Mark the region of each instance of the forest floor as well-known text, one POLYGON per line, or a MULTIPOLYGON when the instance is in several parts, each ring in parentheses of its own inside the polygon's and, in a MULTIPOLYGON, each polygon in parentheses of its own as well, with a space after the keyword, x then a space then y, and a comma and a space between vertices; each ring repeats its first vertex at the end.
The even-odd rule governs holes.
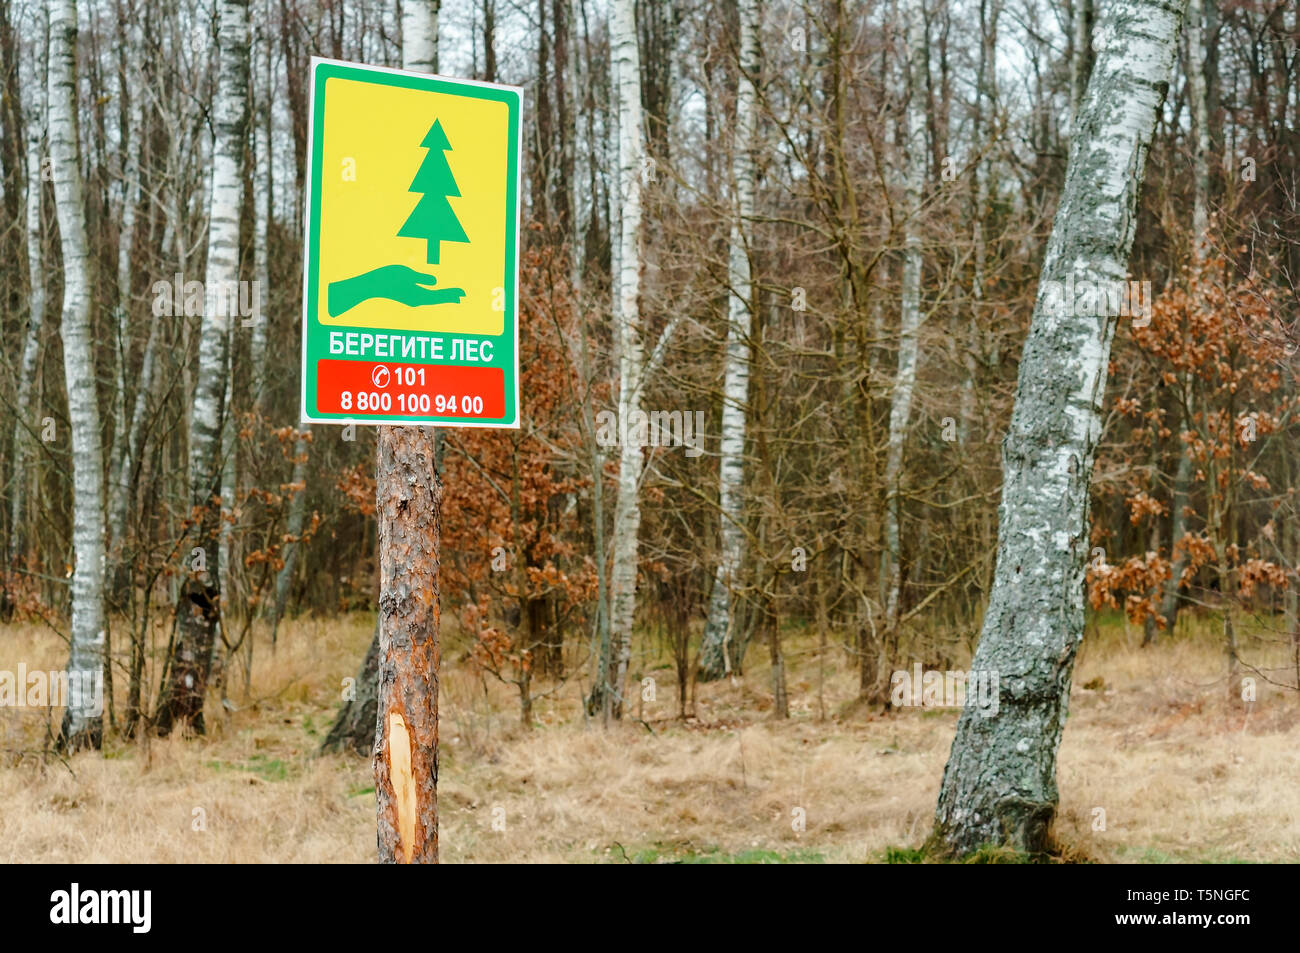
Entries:
MULTIPOLYGON (((854 704, 856 677, 844 652, 835 647, 826 655, 825 720, 819 718, 817 645, 811 632, 785 634, 792 718, 773 721, 767 646, 754 646, 745 678, 698 687, 693 718, 679 720, 670 658, 644 662, 658 700, 639 702, 640 717, 606 731, 583 720, 577 679, 535 703, 533 729, 521 728, 514 690, 476 674, 453 642, 444 648, 439 798, 441 859, 446 862, 875 862, 904 858, 926 838, 957 717, 954 710, 905 709, 885 716, 854 704)), ((373 780, 369 760, 348 754, 315 756, 337 709, 342 679, 354 675, 372 632, 373 617, 359 614, 335 619, 303 618, 283 625, 276 653, 260 641, 248 696, 239 671, 231 672, 230 708, 209 704, 206 737, 126 742, 111 733, 103 754, 81 753, 66 761, 41 752, 61 712, 0 707, 0 862, 371 862, 375 853, 373 780)), ((1270 683, 1294 684, 1285 645, 1259 634, 1243 638, 1242 657, 1259 668, 1257 701, 1240 707, 1227 703, 1225 654, 1215 621, 1187 618, 1176 637, 1142 650, 1140 631, 1110 618, 1091 621, 1075 675, 1070 716, 1060 754, 1058 840, 1072 857, 1100 862, 1277 862, 1300 857, 1300 703, 1294 690, 1270 683)), ((44 625, 0 626, 0 670, 61 668, 66 659, 63 639, 44 625)))

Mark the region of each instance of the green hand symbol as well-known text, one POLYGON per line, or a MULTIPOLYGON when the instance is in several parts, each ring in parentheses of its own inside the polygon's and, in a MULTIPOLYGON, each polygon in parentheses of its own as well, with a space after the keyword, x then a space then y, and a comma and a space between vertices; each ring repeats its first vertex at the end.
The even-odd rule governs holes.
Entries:
POLYGON ((373 298, 383 298, 396 301, 411 308, 444 303, 459 303, 465 292, 459 288, 434 289, 430 287, 438 282, 435 276, 422 273, 406 266, 394 264, 380 267, 354 277, 330 283, 328 287, 328 312, 331 317, 337 317, 364 301, 373 298))

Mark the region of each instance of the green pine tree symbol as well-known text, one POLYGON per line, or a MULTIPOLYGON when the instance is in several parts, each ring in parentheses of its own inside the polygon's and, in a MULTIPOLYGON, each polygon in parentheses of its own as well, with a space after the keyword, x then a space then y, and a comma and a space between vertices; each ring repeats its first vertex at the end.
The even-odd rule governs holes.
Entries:
POLYGON ((461 195, 444 153, 452 149, 438 119, 433 124, 420 145, 429 150, 416 173, 408 191, 422 193, 422 197, 399 231, 397 236, 427 240, 427 263, 439 264, 439 246, 442 241, 468 243, 468 238, 450 205, 447 197, 461 195))

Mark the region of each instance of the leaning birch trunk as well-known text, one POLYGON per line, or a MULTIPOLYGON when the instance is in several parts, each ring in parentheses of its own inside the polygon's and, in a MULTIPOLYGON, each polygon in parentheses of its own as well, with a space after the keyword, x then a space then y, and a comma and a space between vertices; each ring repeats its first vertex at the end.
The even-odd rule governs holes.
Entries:
MULTIPOLYGON (((380 863, 438 863, 437 779, 438 775, 438 696, 440 661, 439 623, 440 619, 439 563, 442 486, 437 470, 434 427, 381 427, 378 433, 376 491, 380 577, 376 714, 373 754, 377 816, 377 852, 380 863)), ((438 3, 434 0, 407 1, 403 17, 403 64, 406 69, 437 72, 438 3)), ((363 663, 362 678, 368 677, 363 663)))
POLYGON ((1003 449, 1003 486, 994 584, 971 677, 998 678, 995 708, 966 707, 961 715, 937 803, 935 841, 939 850, 963 855, 989 843, 1035 853, 1047 848, 1057 804, 1056 756, 1067 713, 1074 658, 1083 634, 1085 562, 1089 547, 1089 482, 1101 429, 1100 416, 1115 318, 1075 314, 1072 306, 1055 307, 1063 281, 1114 282, 1125 280, 1136 223, 1136 201, 1159 108, 1168 87, 1186 0, 1116 0, 1108 8, 1097 60, 1080 113, 1079 134, 1073 142, 1062 197, 1046 252, 1034 314, 1021 361, 1015 405, 1003 449))
POLYGON ((276 578, 271 624, 272 647, 276 644, 279 624, 283 617, 302 546, 301 539, 306 517, 306 484, 309 453, 308 448, 312 435, 309 426, 301 425, 303 429, 299 431, 295 441, 291 485, 294 495, 290 503, 286 530, 287 540, 284 550, 284 563, 276 578))
MULTIPOLYGON (((256 197, 255 246, 254 252, 256 276, 262 290, 269 289, 269 248, 268 235, 272 194, 270 92, 273 87, 271 72, 270 37, 264 36, 257 52, 261 79, 255 135, 256 175, 259 191, 256 197)), ((289 508, 286 531, 289 539, 284 548, 284 563, 276 578, 271 614, 271 641, 274 648, 301 550, 300 539, 306 518, 306 485, 308 466, 308 448, 312 438, 311 426, 300 423, 295 441, 291 483, 295 489, 289 508)), ((252 345, 256 386, 260 406, 264 406, 267 395, 266 366, 269 315, 260 314, 254 327, 252 345)), ((367 751, 373 742, 373 731, 366 737, 365 746, 367 751)), ((372 647, 377 658, 377 642, 372 647)))
MULTIPOLYGON (((125 27, 126 69, 123 92, 130 100, 127 128, 123 144, 123 203, 117 253, 117 302, 116 306, 117 356, 117 391, 114 406, 114 454, 110 470, 112 477, 109 493, 109 517, 108 534, 111 593, 116 596, 119 589, 131 471, 130 422, 134 414, 128 396, 131 375, 129 365, 131 333, 131 259, 136 229, 137 207, 140 193, 139 162, 144 96, 138 14, 128 13, 125 27)), ((142 392, 137 389, 136 400, 140 401, 142 392)))
MULTIPOLYGON (((611 580, 612 564, 604 533, 604 451, 598 444, 593 453, 593 502, 600 507, 593 515, 598 577, 597 649, 592 691, 587 700, 588 714, 600 713, 607 722, 612 710, 613 688, 612 675, 615 670, 612 656, 614 643, 612 632, 611 580)), ((621 290, 618 280, 620 274, 621 241, 616 239, 621 232, 620 186, 616 175, 613 187, 606 191, 607 226, 610 238, 611 318, 615 328, 621 329, 621 290)), ((607 120, 601 142, 605 168, 612 166, 619 147, 619 62, 612 54, 608 61, 608 98, 607 120)), ((616 330, 612 360, 617 363, 622 333, 616 330)), ((585 334, 581 342, 586 347, 585 334)))
MULTIPOLYGON (((114 566, 115 575, 111 582, 115 593, 121 593, 130 580, 128 561, 123 546, 138 462, 141 458, 143 442, 153 387, 159 321, 150 320, 128 433, 122 448, 121 456, 117 462, 117 486, 123 488, 123 492, 115 493, 110 511, 110 538, 117 541, 114 566)), ((165 240, 160 247, 167 247, 165 240)))
MULTIPOLYGON (((144 442, 151 404, 154 399, 155 367, 158 348, 160 323, 156 314, 147 322, 148 329, 134 403, 129 426, 129 433, 117 466, 117 485, 125 488, 125 492, 116 495, 110 510, 110 539, 124 539, 144 442)), ((114 595, 121 594, 131 583, 130 559, 123 551, 119 551, 114 569, 116 574, 110 581, 114 595)), ((175 246, 179 271, 184 272, 184 250, 179 231, 172 225, 171 216, 167 216, 159 249, 175 246)), ((131 711, 138 710, 133 704, 131 711)))
POLYGON ((750 376, 750 337, 752 322, 752 282, 748 230, 754 207, 754 143, 758 57, 759 10, 757 0, 740 0, 739 72, 732 160, 735 197, 728 260, 729 308, 720 435, 719 487, 720 556, 713 583, 704 635, 699 655, 698 678, 711 681, 740 668, 741 659, 736 656, 734 599, 745 550, 743 518, 743 469, 750 376))
POLYGON ((641 166, 644 153, 640 96, 640 71, 635 17, 632 0, 613 0, 611 11, 611 36, 618 91, 618 140, 620 228, 617 282, 618 296, 619 382, 618 415, 620 431, 620 464, 614 517, 611 586, 611 641, 609 667, 597 689, 603 718, 621 718, 635 609, 640 513, 638 494, 643 468, 642 448, 632 421, 644 418, 641 410, 643 355, 639 310, 641 197, 641 166))
MULTIPOLYGON (((1195 263, 1203 261, 1208 247, 1209 161, 1211 146, 1206 69, 1207 59, 1203 27, 1206 2, 1213 3, 1217 0, 1190 0, 1187 16, 1188 72, 1189 102, 1195 134, 1193 173, 1192 256, 1195 263)), ((1179 441, 1179 458, 1174 480, 1171 505, 1172 523, 1170 543, 1173 560, 1171 575, 1165 583, 1161 609, 1167 632, 1172 633, 1177 621, 1180 599, 1180 580, 1188 562, 1188 553, 1181 543, 1187 524, 1185 513, 1194 470, 1188 447, 1179 441)), ((1192 374, 1184 377, 1184 393, 1189 397, 1185 406, 1190 412, 1194 383, 1192 374)), ((1190 426, 1190 420, 1184 420, 1182 430, 1190 426)))
POLYGON ((1187 17, 1188 72, 1189 101, 1195 133, 1193 176, 1193 255, 1198 260, 1203 258, 1207 239, 1209 196, 1209 157, 1211 146, 1209 119, 1207 76, 1207 53, 1205 45, 1204 16, 1206 3, 1214 4, 1218 0, 1190 0, 1187 17))
POLYGON ((272 90, 270 36, 270 9, 268 4, 260 13, 264 19, 257 29, 254 44, 255 70, 252 85, 254 93, 253 132, 254 277, 258 291, 254 298, 260 305, 254 320, 250 349, 253 366, 252 387, 255 409, 263 410, 267 397, 266 376, 269 316, 265 313, 267 302, 265 296, 270 288, 268 234, 271 216, 270 212, 273 195, 273 182, 271 162, 271 113, 270 98, 272 90))
POLYGON ((50 43, 48 83, 50 153, 57 217, 61 235, 64 286, 61 331, 72 446, 74 515, 73 540, 76 564, 72 584, 72 612, 67 704, 60 734, 60 746, 70 750, 99 747, 102 741, 104 528, 102 457, 99 411, 94 372, 90 260, 85 221, 85 207, 78 152, 76 63, 77 41, 77 15, 75 0, 57 0, 50 6, 50 43))
POLYGON ((976 414, 975 388, 983 352, 984 285, 986 280, 987 250, 984 228, 984 220, 989 201, 988 176, 985 157, 982 153, 987 147, 984 119, 985 102, 992 108, 996 100, 996 33, 1000 10, 1000 0, 979 0, 980 50, 972 125, 972 141, 977 152, 972 172, 971 209, 973 272, 971 286, 971 307, 966 346, 963 358, 963 373, 957 429, 958 445, 963 447, 967 445, 976 414))
POLYGON ((238 457, 234 428, 236 415, 235 396, 233 331, 236 319, 233 313, 228 316, 229 324, 226 343, 226 381, 223 389, 226 396, 219 445, 221 471, 218 557, 219 591, 224 598, 220 605, 218 633, 223 637, 214 643, 210 681, 218 688, 222 702, 226 701, 225 654, 228 649, 223 632, 235 624, 235 613, 239 603, 234 574, 236 537, 235 529, 241 513, 237 504, 237 469, 238 457))
POLYGON ((886 570, 885 621, 882 664, 872 668, 877 674, 877 684, 860 686, 867 698, 878 699, 885 688, 878 675, 891 664, 898 638, 901 592, 901 495, 904 445, 909 427, 918 360, 918 334, 921 318, 920 290, 923 264, 920 228, 921 195, 927 170, 926 123, 926 96, 927 83, 926 32, 922 0, 908 0, 904 10, 908 49, 908 101, 906 109, 907 134, 904 209, 904 247, 898 357, 891 402, 884 480, 886 497, 884 517, 886 570))
POLYGON ((14 488, 11 500, 10 539, 10 558, 15 560, 24 550, 23 529, 25 524, 26 494, 29 478, 26 472, 29 447, 36 426, 31 417, 31 403, 46 307, 46 293, 41 222, 41 201, 43 185, 41 166, 42 117, 46 112, 46 95, 45 44, 38 44, 38 51, 34 56, 36 74, 33 85, 41 91, 33 94, 27 125, 26 173, 27 183, 26 208, 26 232, 29 284, 29 320, 18 384, 13 436, 14 458, 14 488))
POLYGON ((215 127, 204 305, 199 345, 199 367, 192 413, 189 461, 192 529, 186 557, 190 572, 178 603, 179 633, 169 662, 166 682, 156 721, 159 732, 166 735, 176 724, 203 733, 203 708, 220 618, 220 571, 219 542, 222 481, 222 438, 230 326, 236 318, 240 216, 243 200, 243 170, 249 42, 248 35, 248 0, 220 0, 219 76, 214 107, 215 127))
POLYGON ((1089 80, 1090 72, 1093 66, 1094 52, 1093 36, 1095 13, 1094 0, 1076 0, 1071 28, 1073 53, 1070 65, 1071 97, 1071 139, 1075 138, 1079 127, 1082 102, 1089 80))

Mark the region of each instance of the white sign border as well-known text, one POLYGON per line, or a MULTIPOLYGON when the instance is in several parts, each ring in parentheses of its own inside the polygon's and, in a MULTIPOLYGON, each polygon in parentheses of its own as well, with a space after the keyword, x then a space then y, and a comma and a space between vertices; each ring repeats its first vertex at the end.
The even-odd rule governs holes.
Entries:
POLYGON ((521 429, 521 402, 519 311, 519 300, 522 289, 519 278, 520 258, 520 212, 523 200, 523 87, 479 81, 312 56, 309 65, 308 132, 306 159, 309 167, 304 199, 303 268, 300 386, 300 423, 316 424, 378 426, 501 429, 521 429), (390 420, 360 418, 314 417, 309 414, 307 402, 307 333, 308 327, 310 258, 312 219, 311 191, 313 187, 316 79, 318 66, 340 66, 367 72, 393 74, 423 79, 434 79, 455 85, 480 87, 512 92, 517 96, 516 151, 516 181, 514 211, 514 260, 515 292, 512 298, 515 370, 514 387, 514 423, 465 423, 441 418, 390 420))

